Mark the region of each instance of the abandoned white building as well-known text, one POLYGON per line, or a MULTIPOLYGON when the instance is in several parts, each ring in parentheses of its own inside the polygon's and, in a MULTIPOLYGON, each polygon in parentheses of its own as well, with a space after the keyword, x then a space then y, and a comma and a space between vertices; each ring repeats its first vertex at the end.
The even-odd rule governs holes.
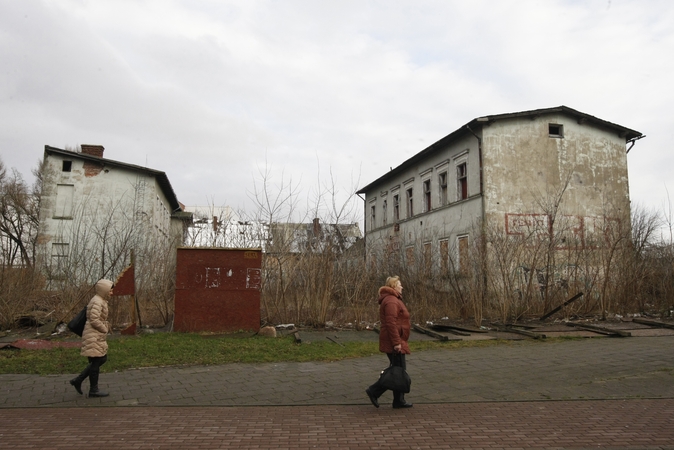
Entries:
POLYGON ((38 238, 38 265, 44 272, 50 287, 56 287, 67 282, 92 282, 102 277, 114 278, 128 261, 130 252, 149 255, 154 252, 155 263, 170 258, 176 247, 183 244, 186 222, 190 220, 192 214, 184 213, 165 172, 104 158, 104 147, 99 145, 82 145, 80 152, 45 146, 43 177, 38 238))
POLYGON ((449 264, 462 271, 469 244, 484 227, 496 228, 509 237, 535 232, 550 233, 553 221, 563 216, 567 235, 559 241, 578 246, 590 245, 593 233, 608 226, 629 227, 630 211, 626 146, 643 137, 642 133, 563 106, 544 109, 479 117, 469 122, 392 169, 358 191, 365 198, 365 241, 367 258, 373 262, 397 252, 407 266, 421 259, 435 270, 446 269, 449 264))

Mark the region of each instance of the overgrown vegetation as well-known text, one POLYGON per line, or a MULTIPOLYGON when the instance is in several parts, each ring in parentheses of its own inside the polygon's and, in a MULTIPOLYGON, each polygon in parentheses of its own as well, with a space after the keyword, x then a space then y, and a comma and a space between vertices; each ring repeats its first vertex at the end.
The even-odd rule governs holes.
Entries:
MULTIPOLYGON (((674 222, 671 212, 663 214, 636 208, 631 212, 631 227, 626 219, 617 227, 610 207, 593 225, 593 232, 579 238, 574 231, 574 225, 564 213, 565 186, 542 197, 530 212, 546 217, 544 227, 533 226, 518 236, 508 235, 500 228, 475 222, 469 245, 459 249, 450 243, 447 248, 429 247, 412 238, 389 245, 365 249, 362 242, 344 234, 346 229, 329 225, 356 223, 361 204, 350 194, 356 187, 341 193, 330 179, 302 208, 307 214, 300 215, 298 190, 290 181, 272 179, 271 170, 262 170, 252 196, 256 204, 255 212, 238 215, 245 223, 261 225, 238 233, 237 247, 264 246, 261 299, 263 324, 293 324, 320 327, 330 323, 360 329, 379 320, 375 294, 388 275, 401 275, 405 289, 405 300, 416 323, 444 318, 468 320, 479 326, 484 320, 506 322, 540 316, 581 291, 585 295, 562 311, 565 318, 590 315, 605 319, 612 314, 650 314, 669 316, 674 308, 674 222), (298 224, 313 224, 315 229, 298 240, 298 224)), ((36 184, 30 188, 14 170, 11 174, 0 163, 0 330, 20 326, 22 320, 66 320, 91 297, 93 281, 103 276, 114 279, 135 254, 137 292, 143 324, 163 326, 171 322, 175 281, 175 242, 155 240, 136 232, 135 222, 143 215, 119 216, 115 202, 93 212, 99 220, 93 222, 86 204, 76 205, 68 242, 74 242, 63 265, 49 265, 60 275, 48 274, 50 280, 60 280, 57 286, 49 285, 37 265, 37 230, 42 178, 38 166, 36 184), (87 242, 98 242, 92 252, 87 242)), ((130 321, 132 313, 126 302, 112 301, 110 318, 113 325, 122 326, 130 321)), ((218 233, 226 235, 228 219, 220 216, 212 242, 219 243, 218 233)))

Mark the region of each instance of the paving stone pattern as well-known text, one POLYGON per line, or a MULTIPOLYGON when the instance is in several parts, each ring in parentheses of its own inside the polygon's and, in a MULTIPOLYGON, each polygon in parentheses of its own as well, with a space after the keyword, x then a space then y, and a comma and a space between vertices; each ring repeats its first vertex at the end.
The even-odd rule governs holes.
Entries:
POLYGON ((373 408, 363 391, 374 380, 387 361, 384 355, 327 363, 238 364, 215 366, 156 368, 101 374, 101 388, 111 392, 110 397, 90 400, 76 394, 68 382, 72 375, 47 376, 25 375, 0 375, 0 448, 296 448, 570 448, 674 449, 674 336, 627 338, 598 338, 540 343, 529 341, 489 347, 419 352, 408 357, 408 371, 413 379, 412 392, 406 398, 416 405, 409 410, 392 410, 390 392, 381 397, 381 409, 373 408), (91 435, 97 438, 95 447, 90 444, 91 435))

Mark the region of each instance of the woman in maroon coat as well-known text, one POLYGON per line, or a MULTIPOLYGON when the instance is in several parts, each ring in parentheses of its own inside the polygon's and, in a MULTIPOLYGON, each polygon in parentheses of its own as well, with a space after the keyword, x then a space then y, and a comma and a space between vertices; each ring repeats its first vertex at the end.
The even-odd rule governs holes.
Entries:
MULTIPOLYGON (((391 364, 406 369, 405 355, 410 353, 408 341, 410 334, 410 315, 402 300, 403 287, 398 276, 393 276, 386 279, 386 285, 379 289, 380 320, 379 347, 380 351, 386 353, 391 364)), ((378 381, 365 390, 374 407, 379 407, 378 399, 386 390, 378 381)), ((409 408, 414 405, 405 401, 403 392, 393 391, 393 408, 409 408)))

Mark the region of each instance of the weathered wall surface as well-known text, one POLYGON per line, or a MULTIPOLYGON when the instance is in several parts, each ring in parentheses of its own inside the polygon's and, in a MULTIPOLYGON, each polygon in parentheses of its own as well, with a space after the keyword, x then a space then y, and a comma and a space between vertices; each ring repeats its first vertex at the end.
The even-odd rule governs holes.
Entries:
POLYGON ((42 266, 51 264, 54 252, 53 244, 61 244, 70 258, 75 252, 98 251, 102 241, 99 230, 108 229, 105 236, 109 246, 112 241, 147 236, 171 239, 171 221, 168 202, 154 177, 141 172, 90 161, 55 153, 45 153, 46 162, 43 175, 44 181, 41 200, 40 223, 38 242, 38 261, 42 266), (70 171, 64 171, 64 161, 70 161, 70 171))
POLYGON ((604 226, 606 220, 628 226, 630 208, 625 139, 614 132, 605 131, 594 126, 580 123, 574 118, 561 114, 539 116, 534 119, 527 118, 503 120, 484 126, 482 131, 483 143, 485 217, 489 223, 501 226, 510 234, 523 234, 534 228, 549 227, 549 217, 558 205, 557 218, 562 218, 578 237, 604 226), (549 124, 563 125, 563 137, 550 137, 549 124))

